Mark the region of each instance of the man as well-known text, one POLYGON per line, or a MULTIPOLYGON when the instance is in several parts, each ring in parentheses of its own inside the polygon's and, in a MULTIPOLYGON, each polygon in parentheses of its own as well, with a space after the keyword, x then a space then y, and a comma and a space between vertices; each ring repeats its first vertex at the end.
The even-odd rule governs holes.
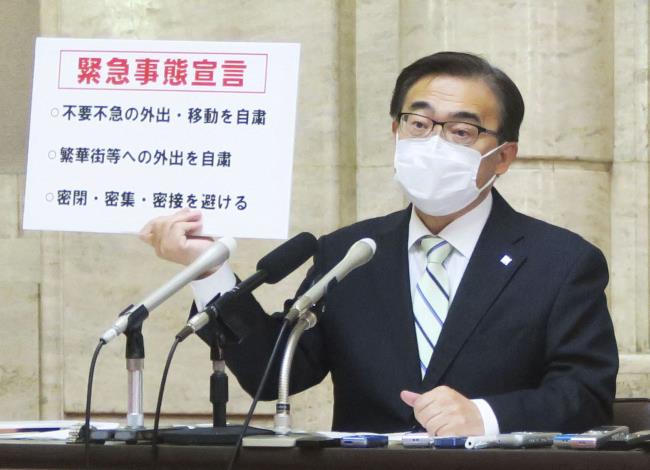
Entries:
MULTIPOLYGON (((432 435, 477 435, 520 430, 578 432, 610 421, 618 362, 616 343, 604 293, 608 278, 606 262, 599 250, 575 234, 515 212, 491 186, 496 178, 505 173, 516 157, 519 128, 525 108, 517 87, 503 72, 471 54, 446 52, 424 57, 403 70, 397 80, 391 104, 392 128, 396 141, 395 176, 413 205, 402 211, 354 224, 321 238, 315 262, 298 293, 330 270, 358 238, 371 237, 378 243, 374 260, 354 271, 328 295, 318 325, 304 335, 293 362, 292 392, 307 389, 331 373, 334 386, 333 430, 404 431, 419 423, 432 435)), ((266 315, 251 295, 222 313, 222 322, 241 342, 224 348, 228 364, 249 394, 255 391, 281 321, 266 315)), ((191 237, 200 227, 200 213, 183 211, 151 222, 142 230, 142 238, 152 244, 160 257, 187 264, 205 249, 207 241, 191 237)), ((199 309, 217 292, 235 285, 227 266, 194 285, 199 309)), ((271 383, 264 398, 273 399, 277 384, 271 383)))

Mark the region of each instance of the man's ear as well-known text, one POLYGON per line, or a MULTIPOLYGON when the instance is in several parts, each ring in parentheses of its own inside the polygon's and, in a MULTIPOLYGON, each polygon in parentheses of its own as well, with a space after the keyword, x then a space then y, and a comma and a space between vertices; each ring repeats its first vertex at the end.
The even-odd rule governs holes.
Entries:
POLYGON ((501 175, 508 171, 509 167, 513 163, 517 156, 518 150, 518 142, 507 142, 503 147, 499 149, 498 153, 499 161, 496 166, 495 172, 497 175, 501 175))
POLYGON ((395 135, 397 131, 398 127, 398 124, 396 120, 393 120, 392 123, 392 127, 391 125, 393 135, 395 135))

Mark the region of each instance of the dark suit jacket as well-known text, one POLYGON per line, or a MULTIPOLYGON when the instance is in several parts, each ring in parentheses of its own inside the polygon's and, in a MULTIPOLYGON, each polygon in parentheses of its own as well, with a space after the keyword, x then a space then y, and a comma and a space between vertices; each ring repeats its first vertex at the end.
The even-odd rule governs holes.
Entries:
MULTIPOLYGON (((399 399, 400 390, 423 392, 444 384, 471 398, 485 398, 494 411, 502 433, 519 430, 576 432, 609 422, 618 366, 617 348, 604 292, 608 279, 607 264, 601 252, 576 234, 515 212, 494 189, 493 207, 457 291, 424 380, 420 375, 409 282, 407 240, 410 209, 360 222, 321 237, 315 262, 299 293, 334 266, 357 239, 370 236, 378 243, 374 260, 354 271, 329 293, 317 327, 306 332, 296 353, 291 381, 292 394, 317 384, 331 371, 334 388, 333 430, 402 431, 416 424, 412 410, 399 399), (508 266, 499 261, 506 254, 513 260, 508 266)), ((225 347, 226 362, 246 390, 254 394, 280 324, 279 318, 267 316, 251 295, 222 313, 222 321, 242 342, 225 347)), ((277 368, 262 398, 273 399, 277 393, 277 368)))

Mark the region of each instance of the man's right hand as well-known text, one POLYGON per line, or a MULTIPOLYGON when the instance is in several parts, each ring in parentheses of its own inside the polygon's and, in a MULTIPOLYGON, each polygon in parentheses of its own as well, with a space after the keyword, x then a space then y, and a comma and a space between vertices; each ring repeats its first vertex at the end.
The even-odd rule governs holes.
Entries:
MULTIPOLYGON (((148 222, 139 233, 139 238, 154 247, 157 256, 163 259, 182 264, 187 266, 212 245, 214 241, 212 238, 196 235, 202 229, 201 211, 197 210, 183 209, 171 215, 158 217, 148 222)), ((217 271, 214 270, 205 274, 217 271)))

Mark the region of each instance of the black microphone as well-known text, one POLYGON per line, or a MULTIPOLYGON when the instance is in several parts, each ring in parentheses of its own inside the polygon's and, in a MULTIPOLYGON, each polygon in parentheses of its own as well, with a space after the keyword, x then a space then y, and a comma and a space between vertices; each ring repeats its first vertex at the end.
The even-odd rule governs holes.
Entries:
POLYGON ((249 293, 264 283, 275 284, 295 270, 316 253, 318 246, 316 238, 310 233, 304 231, 279 246, 260 259, 256 266, 257 272, 237 285, 231 290, 223 294, 211 305, 207 307, 201 312, 193 316, 176 336, 181 341, 202 328, 209 322, 211 313, 215 312, 229 302, 243 294, 249 293))

